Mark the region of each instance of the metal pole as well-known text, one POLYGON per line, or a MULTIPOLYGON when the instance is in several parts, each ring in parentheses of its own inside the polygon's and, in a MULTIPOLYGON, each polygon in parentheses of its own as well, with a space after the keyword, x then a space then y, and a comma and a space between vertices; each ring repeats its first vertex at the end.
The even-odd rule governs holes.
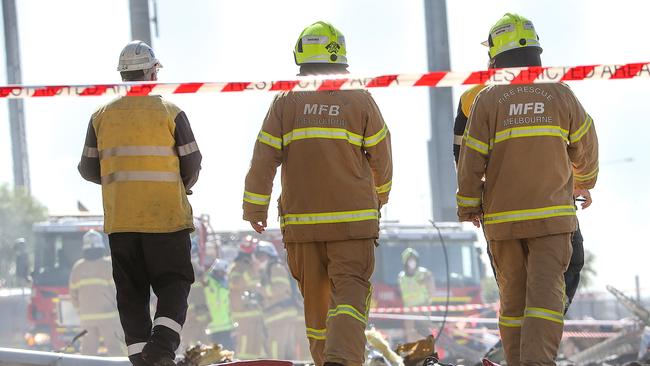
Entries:
POLYGON ((641 295, 640 284, 640 280, 639 275, 636 275, 635 278, 636 294, 636 298, 637 302, 641 303, 641 295))
POLYGON ((132 40, 139 40, 143 41, 152 47, 151 40, 149 5, 149 0, 129 0, 130 18, 132 40))
MULTIPOLYGON (((456 210, 455 193, 457 188, 452 149, 453 131, 453 101, 451 88, 430 88, 431 139, 428 144, 429 164, 433 217, 435 221, 457 221, 456 210)), ((428 67, 429 71, 450 70, 449 44, 448 38, 446 4, 445 0, 424 0, 425 9, 428 67)))
MULTIPOLYGON (((19 99, 8 99, 9 113, 10 131, 12 147, 13 167, 14 183, 15 187, 22 187, 30 192, 30 180, 26 133, 23 100, 19 99)), ((5 50, 6 58, 7 80, 7 84, 22 84, 20 56, 16 5, 14 0, 3 0, 2 4, 4 27, 5 50)))

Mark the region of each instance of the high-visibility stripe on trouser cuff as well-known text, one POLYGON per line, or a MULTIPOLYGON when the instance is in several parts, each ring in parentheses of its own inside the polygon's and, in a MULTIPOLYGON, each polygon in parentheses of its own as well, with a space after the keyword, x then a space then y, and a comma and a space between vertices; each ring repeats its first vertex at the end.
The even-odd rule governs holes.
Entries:
POLYGON ((525 317, 530 318, 537 318, 547 320, 561 324, 563 324, 564 317, 562 313, 548 309, 542 308, 530 307, 525 309, 525 317))
POLYGON ((328 311, 328 319, 336 316, 343 315, 347 315, 359 321, 365 325, 367 324, 367 320, 366 316, 350 305, 343 304, 337 306, 337 307, 328 311))
POLYGON ((155 319, 154 318, 153 327, 159 326, 163 326, 168 328, 174 331, 180 335, 180 334, 182 330, 182 325, 181 325, 172 319, 167 317, 159 317, 155 319))
POLYGON ((366 210, 351 211, 335 212, 318 213, 302 214, 288 214, 281 217, 281 226, 292 225, 319 224, 336 223, 353 222, 371 220, 378 220, 379 216, 378 210, 374 209, 370 209, 366 210))
POLYGON ((135 343, 127 346, 128 357, 129 356, 133 356, 133 355, 141 353, 143 349, 147 343, 145 342, 138 342, 140 343, 135 343))
POLYGON ((518 317, 499 316, 499 325, 506 327, 512 327, 510 328, 521 327, 524 316, 518 317))
POLYGON ((326 339, 326 335, 327 329, 322 329, 306 328, 306 333, 308 338, 315 340, 324 340, 326 339))
POLYGON ((572 205, 565 205, 563 206, 554 206, 532 209, 511 211, 492 213, 484 215, 484 225, 496 224, 505 222, 509 222, 533 220, 553 217, 566 216, 576 216, 576 208, 572 205))
POLYGON ((254 193, 246 191, 245 190, 243 200, 246 202, 258 205, 268 205, 270 202, 271 197, 270 195, 266 195, 254 193))

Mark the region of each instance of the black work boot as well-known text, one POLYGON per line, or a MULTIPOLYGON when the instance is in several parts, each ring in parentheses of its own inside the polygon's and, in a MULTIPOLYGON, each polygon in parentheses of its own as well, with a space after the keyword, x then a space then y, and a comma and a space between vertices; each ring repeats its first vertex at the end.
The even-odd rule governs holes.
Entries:
POLYGON ((152 366, 177 366, 177 365, 172 357, 163 353, 153 352, 145 347, 141 354, 143 359, 147 365, 152 366))

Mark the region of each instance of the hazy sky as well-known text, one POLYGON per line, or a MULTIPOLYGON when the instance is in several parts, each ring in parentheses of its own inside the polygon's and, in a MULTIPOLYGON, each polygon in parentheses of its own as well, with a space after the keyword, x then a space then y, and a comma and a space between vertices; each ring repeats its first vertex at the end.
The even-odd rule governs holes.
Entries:
MULTIPOLYGON (((331 20, 346 36, 350 69, 356 74, 426 72, 425 30, 422 0, 384 1, 373 0, 335 1, 250 1, 158 0, 160 38, 154 36, 153 47, 165 67, 159 74, 161 82, 286 79, 296 75, 291 49, 303 27, 317 20, 331 20)), ((649 80, 574 83, 570 85, 595 120, 601 144, 601 172, 592 208, 579 214, 586 248, 597 254, 598 288, 610 283, 627 290, 633 287, 635 274, 640 274, 642 286, 650 290, 650 272, 647 262, 649 240, 645 217, 650 195, 643 185, 649 180, 650 154, 647 148, 650 125, 649 80)), ((481 45, 491 25, 507 11, 518 12, 534 20, 544 51, 543 62, 550 66, 650 61, 650 44, 647 40, 647 16, 650 5, 645 1, 620 0, 613 6, 606 2, 583 0, 511 1, 449 0, 448 13, 452 69, 461 71, 485 69, 487 60, 486 49, 481 45)), ((24 84, 52 84, 118 82, 120 76, 115 70, 120 49, 130 40, 128 0, 17 0, 24 84)), ((176 96, 167 97, 187 112, 204 157, 203 170, 191 200, 196 213, 210 213, 213 226, 219 230, 247 228, 241 217, 241 193, 255 138, 272 97, 271 93, 238 93, 176 96)), ((25 101, 33 193, 54 212, 73 212, 78 198, 93 211, 101 211, 100 187, 81 180, 76 170, 89 117, 108 98, 47 98, 25 101)), ((430 133, 427 92, 425 88, 372 90, 393 135, 395 176, 387 217, 406 223, 425 223, 431 216, 426 145, 430 133)), ((9 130, 6 103, 0 104, 0 182, 12 182, 9 130)), ((454 88, 455 103, 464 88, 454 88)), ((5 83, 5 73, 0 71, 0 83, 5 83)), ((268 217, 277 216, 273 209, 268 217)))

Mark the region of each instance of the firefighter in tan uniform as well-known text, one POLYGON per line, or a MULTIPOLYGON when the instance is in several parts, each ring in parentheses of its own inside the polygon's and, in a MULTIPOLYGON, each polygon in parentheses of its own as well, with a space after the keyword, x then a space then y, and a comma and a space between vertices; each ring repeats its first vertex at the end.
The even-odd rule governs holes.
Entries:
MULTIPOLYGON (((564 273, 571 258, 571 233, 577 229, 574 196, 582 196, 587 200, 581 207, 586 208, 591 202, 589 191, 595 185, 598 172, 598 143, 593 121, 567 86, 563 84, 531 84, 527 85, 488 86, 476 96, 461 148, 458 169, 458 213, 460 221, 469 221, 479 226, 482 219, 499 285, 501 306, 499 325, 508 366, 553 365, 562 336, 565 301, 564 273)), ((488 41, 492 67, 511 67, 540 66, 541 49, 532 22, 518 15, 507 14, 491 29, 488 41)))
POLYGON ((259 241, 254 257, 259 266, 261 274, 261 283, 263 288, 264 306, 264 322, 267 334, 266 347, 269 356, 274 359, 295 360, 295 326, 293 322, 298 312, 290 281, 289 273, 283 264, 279 261, 278 254, 273 244, 269 242, 259 241))
MULTIPOLYGON (((374 244, 378 234, 379 209, 387 202, 392 180, 392 163, 389 131, 374 100, 366 90, 314 92, 283 92, 276 96, 265 119, 256 143, 250 169, 246 178, 244 198, 244 217, 258 233, 265 229, 273 181, 278 166, 282 165, 282 191, 279 208, 283 238, 288 254, 288 265, 304 297, 306 327, 313 359, 317 365, 360 365, 364 362, 365 331, 371 292, 370 277, 374 268, 374 244)), ((294 52, 296 62, 300 67, 300 75, 347 74, 345 39, 342 34, 329 23, 317 22, 306 28, 299 37, 294 52)))
POLYGON ((89 230, 83 237, 83 258, 76 262, 71 271, 69 282, 70 296, 72 303, 80 317, 81 327, 88 332, 81 340, 81 353, 87 355, 97 355, 101 338, 109 356, 126 356, 126 349, 124 345, 124 335, 120 325, 116 302, 116 291, 112 276, 112 268, 110 259, 106 255, 106 250, 102 235, 94 230, 89 230))
POLYGON ((180 349, 183 350, 199 342, 205 344, 208 340, 206 330, 210 322, 210 313, 207 304, 205 293, 205 282, 203 272, 197 263, 192 262, 195 277, 195 281, 191 286, 188 297, 188 307, 185 326, 183 327, 181 335, 181 344, 180 349))
POLYGON ((239 252, 229 273, 230 304, 232 320, 237 324, 234 334, 236 344, 235 353, 236 357, 242 359, 256 359, 265 357, 265 331, 262 312, 260 279, 252 260, 252 255, 257 245, 257 240, 249 237, 241 243, 239 252))

